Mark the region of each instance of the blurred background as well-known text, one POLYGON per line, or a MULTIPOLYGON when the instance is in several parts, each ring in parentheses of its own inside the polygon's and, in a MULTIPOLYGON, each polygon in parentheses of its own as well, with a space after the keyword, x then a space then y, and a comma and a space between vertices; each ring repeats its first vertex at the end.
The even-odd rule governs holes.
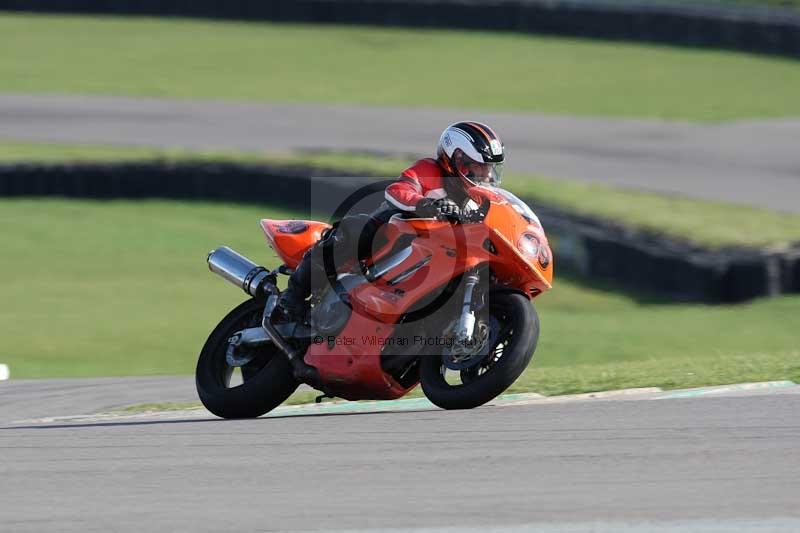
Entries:
POLYGON ((74 2, 0 2, 0 363, 9 365, 12 378, 189 375, 208 332, 243 296, 208 273, 204 259, 208 250, 225 243, 268 266, 277 266, 257 225, 260 218, 308 218, 309 176, 395 176, 418 157, 431 156, 440 132, 450 123, 464 119, 486 121, 503 137, 508 151, 507 187, 532 205, 553 240, 557 267, 554 289, 536 300, 543 332, 534 362, 514 390, 553 394, 646 386, 670 388, 800 378, 800 53, 800 2, 793 0, 587 2, 414 2, 353 0, 317 2, 74 2))

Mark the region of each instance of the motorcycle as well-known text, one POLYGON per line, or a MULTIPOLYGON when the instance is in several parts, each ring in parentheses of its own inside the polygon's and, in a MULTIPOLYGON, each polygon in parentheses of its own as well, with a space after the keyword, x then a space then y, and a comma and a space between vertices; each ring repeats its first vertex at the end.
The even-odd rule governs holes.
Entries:
POLYGON ((552 287, 553 257, 541 223, 529 206, 505 189, 481 186, 470 190, 475 208, 455 217, 424 219, 393 216, 381 230, 381 243, 375 250, 361 251, 346 269, 332 263, 331 253, 325 252, 326 283, 316 283, 305 318, 289 320, 276 305, 280 296, 278 275, 290 275, 308 249, 332 226, 322 222, 298 220, 260 220, 266 239, 284 264, 270 271, 223 245, 209 254, 207 260, 210 270, 243 290, 250 298, 230 312, 211 333, 199 356, 196 371, 197 390, 204 407, 221 418, 255 418, 281 405, 302 382, 322 392, 321 396, 357 400, 400 399, 421 383, 423 392, 432 403, 444 409, 468 409, 483 405, 505 391, 527 369, 539 339, 539 317, 531 301, 552 287), (236 369, 240 375, 240 384, 232 379, 236 369))

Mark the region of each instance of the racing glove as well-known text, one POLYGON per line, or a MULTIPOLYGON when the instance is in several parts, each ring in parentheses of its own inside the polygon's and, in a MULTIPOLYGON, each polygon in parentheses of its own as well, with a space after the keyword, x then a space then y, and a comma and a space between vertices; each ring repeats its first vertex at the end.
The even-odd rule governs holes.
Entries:
POLYGON ((452 200, 448 198, 441 198, 443 199, 438 199, 433 202, 434 206, 437 210, 439 214, 443 215, 448 218, 460 216, 462 212, 461 208, 452 200))
POLYGON ((424 198, 417 203, 415 210, 416 215, 422 218, 433 218, 441 215, 449 218, 461 215, 461 209, 455 202, 448 198, 445 198, 433 200, 429 198, 424 198))

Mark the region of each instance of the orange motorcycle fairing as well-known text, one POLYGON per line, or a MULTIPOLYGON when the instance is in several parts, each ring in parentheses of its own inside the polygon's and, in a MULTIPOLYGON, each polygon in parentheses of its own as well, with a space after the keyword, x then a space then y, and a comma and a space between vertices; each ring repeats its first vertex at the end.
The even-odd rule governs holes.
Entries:
MULTIPOLYGON (((516 198, 477 186, 473 193, 489 209, 486 218, 480 223, 452 224, 441 220, 393 217, 384 229, 388 244, 374 255, 373 260, 397 253, 402 259, 375 278, 352 288, 348 293, 352 313, 343 330, 335 336, 319 338, 307 349, 304 361, 317 369, 328 392, 349 400, 372 399, 394 399, 402 396, 415 386, 403 386, 381 367, 381 355, 395 338, 395 324, 407 314, 422 311, 424 316, 439 305, 437 295, 447 296, 446 288, 465 273, 486 265, 495 274, 500 284, 534 298, 552 287, 553 259, 545 234, 534 215, 521 213, 516 198), (393 244, 405 235, 413 236, 406 248, 398 251, 393 244)), ((294 220, 295 228, 290 226, 283 231, 312 232, 311 227, 304 229, 300 224, 312 224, 294 220)), ((276 245, 276 249, 289 265, 288 254, 276 245)), ((301 258, 305 248, 292 257, 301 258)), ((317 228, 320 233, 327 226, 320 224, 317 228)))
POLYGON ((331 227, 328 223, 303 220, 284 220, 262 219, 260 225, 270 245, 284 263, 290 268, 296 268, 306 251, 321 238, 322 232, 331 227))
POLYGON ((392 341, 393 325, 380 322, 362 312, 355 312, 343 331, 337 335, 328 337, 317 337, 304 356, 305 362, 317 368, 328 393, 347 400, 388 400, 400 398, 416 387, 416 383, 406 388, 382 369, 380 355, 384 347, 392 341))

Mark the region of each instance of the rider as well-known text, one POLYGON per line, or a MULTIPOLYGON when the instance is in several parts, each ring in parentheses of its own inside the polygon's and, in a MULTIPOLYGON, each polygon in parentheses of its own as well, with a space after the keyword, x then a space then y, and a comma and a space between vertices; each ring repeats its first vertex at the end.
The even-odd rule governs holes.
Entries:
POLYGON ((312 292, 312 279, 327 279, 323 268, 322 251, 327 244, 339 246, 345 243, 352 245, 353 241, 364 239, 371 240, 379 227, 395 214, 401 214, 406 217, 431 218, 441 216, 447 218, 456 217, 472 206, 468 190, 477 185, 499 185, 501 181, 504 156, 504 146, 499 138, 489 126, 476 122, 459 122, 449 126, 441 135, 436 150, 436 159, 430 158, 421 159, 405 170, 396 181, 387 187, 385 194, 386 200, 376 212, 371 215, 345 217, 305 254, 299 265, 290 277, 287 290, 282 293, 279 306, 291 317, 303 316, 305 301, 312 292))

